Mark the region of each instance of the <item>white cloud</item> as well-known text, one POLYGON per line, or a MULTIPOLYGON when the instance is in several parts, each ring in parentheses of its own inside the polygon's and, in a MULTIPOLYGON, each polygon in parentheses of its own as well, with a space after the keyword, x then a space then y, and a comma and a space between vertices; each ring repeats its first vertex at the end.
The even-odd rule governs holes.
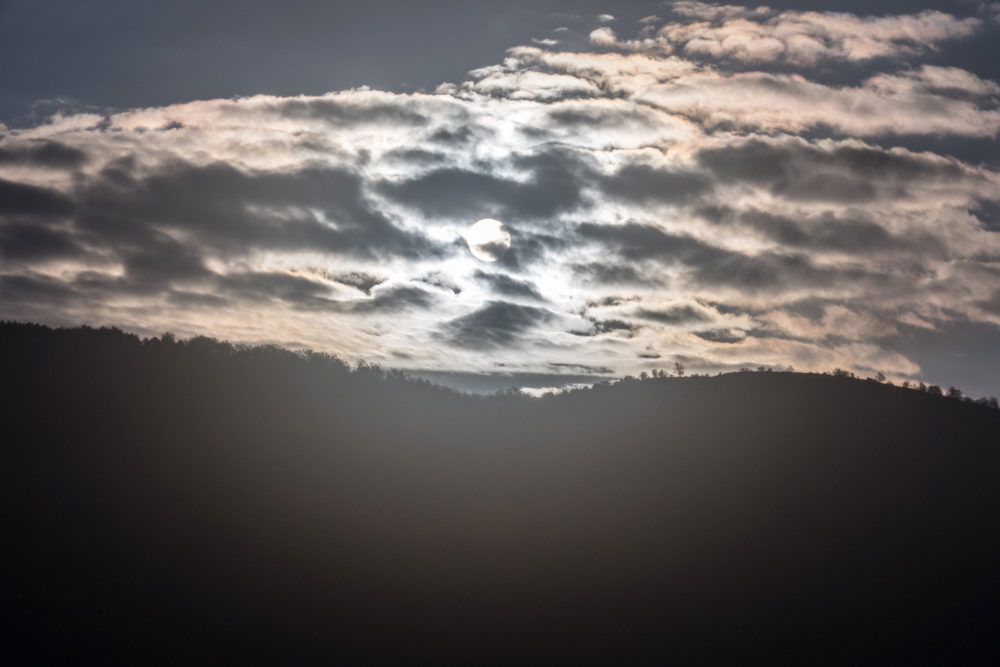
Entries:
POLYGON ((611 28, 605 27, 594 29, 589 35, 589 39, 591 43, 602 46, 614 46, 618 41, 615 33, 611 28))
POLYGON ((690 55, 714 59, 728 59, 752 63, 781 61, 806 66, 813 65, 822 60, 866 60, 917 54, 945 40, 969 36, 983 26, 978 18, 960 18, 938 11, 926 11, 916 14, 879 17, 859 17, 851 14, 802 11, 775 12, 767 8, 748 9, 742 7, 709 5, 697 2, 675 2, 673 11, 696 22, 669 22, 658 31, 659 40, 690 55))

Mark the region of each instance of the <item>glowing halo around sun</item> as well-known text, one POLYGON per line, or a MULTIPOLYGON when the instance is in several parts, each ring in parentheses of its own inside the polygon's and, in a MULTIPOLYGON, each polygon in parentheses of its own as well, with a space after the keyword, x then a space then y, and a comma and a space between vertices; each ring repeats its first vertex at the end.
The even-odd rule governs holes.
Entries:
POLYGON ((496 219, 486 218, 478 221, 469 228, 464 236, 470 251, 477 259, 487 262, 494 262, 501 258, 509 249, 511 245, 511 235, 503 223, 496 219))

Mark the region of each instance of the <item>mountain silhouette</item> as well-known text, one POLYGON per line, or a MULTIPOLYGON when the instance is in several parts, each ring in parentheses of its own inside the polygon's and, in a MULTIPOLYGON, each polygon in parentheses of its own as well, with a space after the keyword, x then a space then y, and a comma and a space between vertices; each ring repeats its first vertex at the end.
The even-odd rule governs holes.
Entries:
POLYGON ((55 329, 5 322, 0 325, 0 479, 3 513, 4 639, 0 657, 4 664, 380 664, 428 659, 438 663, 744 664, 987 664, 1000 658, 996 630, 1000 615, 1000 411, 986 405, 844 376, 775 372, 629 380, 537 399, 511 394, 469 396, 369 366, 353 369, 330 356, 236 346, 208 339, 141 338, 113 329, 55 329))

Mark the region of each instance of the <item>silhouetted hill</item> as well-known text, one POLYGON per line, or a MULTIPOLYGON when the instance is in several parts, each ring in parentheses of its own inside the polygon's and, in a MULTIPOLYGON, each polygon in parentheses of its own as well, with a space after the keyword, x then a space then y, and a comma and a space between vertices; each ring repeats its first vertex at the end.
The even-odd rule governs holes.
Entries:
POLYGON ((1000 657, 995 635, 1000 615, 1000 410, 852 378, 786 373, 751 373, 624 382, 542 399, 467 396, 369 368, 353 371, 334 359, 267 348, 243 349, 209 340, 140 339, 114 330, 60 330, 10 323, 0 325, 4 626, 0 662, 7 664, 222 664, 375 663, 431 657, 438 663, 578 662, 680 664, 823 663, 988 664, 1000 657))

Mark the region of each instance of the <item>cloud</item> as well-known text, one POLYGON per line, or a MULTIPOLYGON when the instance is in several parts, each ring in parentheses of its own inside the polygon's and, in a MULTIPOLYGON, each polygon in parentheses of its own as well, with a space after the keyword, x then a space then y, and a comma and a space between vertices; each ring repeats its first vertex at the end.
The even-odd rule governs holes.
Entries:
POLYGON ((331 293, 327 285, 298 276, 276 272, 265 273, 261 272, 234 273, 218 278, 218 285, 223 293, 244 300, 260 301, 277 300, 286 302, 300 308, 332 309, 331 293))
POLYGON ((577 178, 577 166, 568 159, 543 154, 537 156, 514 158, 513 165, 528 178, 520 180, 467 169, 453 168, 436 169, 412 179, 378 184, 379 191, 388 198, 418 210, 428 217, 440 216, 468 220, 480 217, 494 217, 504 220, 523 218, 544 218, 575 209, 581 202, 581 185, 577 178))
POLYGON ((739 329, 718 329, 714 330, 707 330, 694 333, 696 336, 702 339, 713 343, 728 344, 733 344, 743 342, 747 337, 746 332, 739 329))
POLYGON ((713 188, 712 180, 700 173, 658 168, 643 164, 630 164, 622 167, 612 175, 602 179, 601 188, 606 195, 628 200, 635 203, 651 203, 656 202, 678 204, 685 203, 698 198, 713 188))
POLYGON ((43 226, 36 221, 30 222, 25 220, 0 224, 0 258, 8 262, 38 262, 61 258, 77 257, 86 254, 85 250, 65 228, 43 226))
POLYGON ((498 273, 488 273, 478 269, 475 273, 476 279, 488 285, 496 295, 540 301, 545 300, 536 287, 532 282, 513 278, 507 275, 498 273))
POLYGON ((644 325, 617 319, 608 319, 588 318, 590 325, 588 329, 571 331, 570 333, 576 336, 587 337, 597 336, 608 334, 629 338, 634 337, 644 325))
POLYGON ((654 285, 661 284, 661 280, 647 270, 640 270, 636 267, 625 264, 617 264, 600 262, 574 264, 570 267, 575 274, 588 282, 606 285, 654 285))
POLYGON ((530 71, 500 71, 490 73, 476 81, 473 87, 478 92, 493 96, 509 98, 513 100, 529 99, 545 101, 550 101, 580 97, 592 97, 600 94, 600 90, 590 82, 567 75, 530 71))
POLYGON ((826 126, 842 134, 861 136, 939 133, 978 137, 994 137, 1000 129, 1000 115, 995 100, 970 93, 969 88, 988 88, 992 84, 966 72, 944 74, 932 68, 924 67, 919 70, 873 76, 856 86, 835 87, 807 79, 801 75, 755 71, 726 74, 714 71, 694 73, 637 90, 637 99, 671 112, 695 118, 708 127, 752 128, 770 132, 799 132, 826 126), (942 86, 940 78, 952 78, 954 87, 942 86))
POLYGON ((68 216, 74 209, 73 201, 58 191, 52 189, 0 179, 0 215, 19 214, 42 218, 60 218, 68 216))
POLYGON ((330 279, 341 284, 353 287, 368 295, 370 295, 373 288, 385 282, 385 278, 380 278, 364 272, 358 271, 343 273, 338 275, 330 276, 330 279))
POLYGON ((885 57, 914 56, 945 40, 967 37, 981 28, 982 20, 975 18, 960 18, 938 11, 926 11, 915 14, 877 17, 861 17, 845 13, 825 13, 810 11, 777 11, 762 7, 752 9, 735 6, 719 6, 696 2, 674 2, 672 12, 697 21, 669 23, 661 28, 657 36, 660 42, 691 56, 759 63, 776 61, 811 67, 821 60, 862 61, 885 57))
POLYGON ((883 253, 894 250, 905 251, 912 250, 932 254, 944 254, 946 249, 943 241, 929 232, 906 236, 894 234, 861 212, 841 218, 829 210, 817 215, 807 214, 795 217, 754 209, 737 212, 725 207, 709 207, 701 212, 709 219, 718 224, 737 225, 756 232, 765 238, 782 247, 854 254, 883 253))
POLYGON ((342 302, 338 304, 343 311, 354 313, 393 313, 412 308, 425 309, 432 307, 438 299, 433 294, 415 285, 393 285, 393 286, 377 289, 371 299, 359 300, 346 303, 342 302))
POLYGON ((722 287, 750 294, 761 292, 778 292, 806 287, 817 289, 827 285, 844 285, 850 283, 867 283, 887 279, 875 270, 856 265, 830 266, 819 266, 808 257, 799 253, 766 251, 755 254, 748 254, 709 244, 694 237, 669 233, 653 225, 630 222, 619 225, 599 225, 587 223, 580 225, 579 232, 583 237, 611 247, 624 258, 635 261, 650 261, 661 265, 685 267, 693 288, 722 287))
POLYGON ((948 186, 961 188, 982 180, 977 173, 954 160, 926 154, 917 154, 901 149, 886 150, 861 144, 814 144, 798 139, 753 139, 730 141, 723 147, 703 149, 696 154, 697 162, 723 181, 746 183, 765 187, 773 195, 793 200, 834 202, 847 204, 910 198, 918 195, 928 187, 948 186))
POLYGON ((38 140, 22 142, 7 140, 0 143, 0 165, 18 165, 57 169, 71 169, 81 166, 87 159, 87 154, 83 151, 52 140, 38 140))
POLYGON ((590 32, 588 37, 591 43, 601 46, 613 46, 617 44, 617 37, 615 33, 611 28, 605 27, 601 27, 590 32))
POLYGON ((505 346, 515 346, 522 334, 539 325, 549 322, 553 319, 553 314, 546 309, 503 301, 489 301, 481 308, 473 312, 450 321, 443 327, 443 333, 449 342, 460 347, 475 349, 487 349, 505 346))
POLYGON ((616 249, 625 258, 633 260, 655 259, 667 262, 674 261, 689 261, 696 258, 715 259, 723 255, 724 251, 689 236, 670 234, 655 226, 633 222, 628 222, 620 225, 604 225, 593 223, 583 223, 578 228, 578 232, 583 238, 602 243, 616 249))
POLYGON ((313 249, 365 257, 398 255, 419 256, 438 252, 426 238, 397 228, 387 217, 371 206, 362 193, 360 176, 348 170, 307 166, 292 172, 247 172, 219 162, 202 166, 176 162, 141 178, 116 165, 105 169, 79 192, 81 211, 76 223, 92 242, 145 242, 156 229, 187 233, 222 254, 258 247, 272 249, 313 249))
POLYGON ((29 274, 0 274, 0 294, 5 302, 13 304, 35 306, 39 305, 54 306, 67 304, 79 298, 78 292, 60 281, 44 276, 29 274))
POLYGON ((703 323, 712 319, 710 315, 702 308, 686 304, 659 309, 639 308, 634 313, 637 317, 668 325, 681 325, 693 323, 703 323))

